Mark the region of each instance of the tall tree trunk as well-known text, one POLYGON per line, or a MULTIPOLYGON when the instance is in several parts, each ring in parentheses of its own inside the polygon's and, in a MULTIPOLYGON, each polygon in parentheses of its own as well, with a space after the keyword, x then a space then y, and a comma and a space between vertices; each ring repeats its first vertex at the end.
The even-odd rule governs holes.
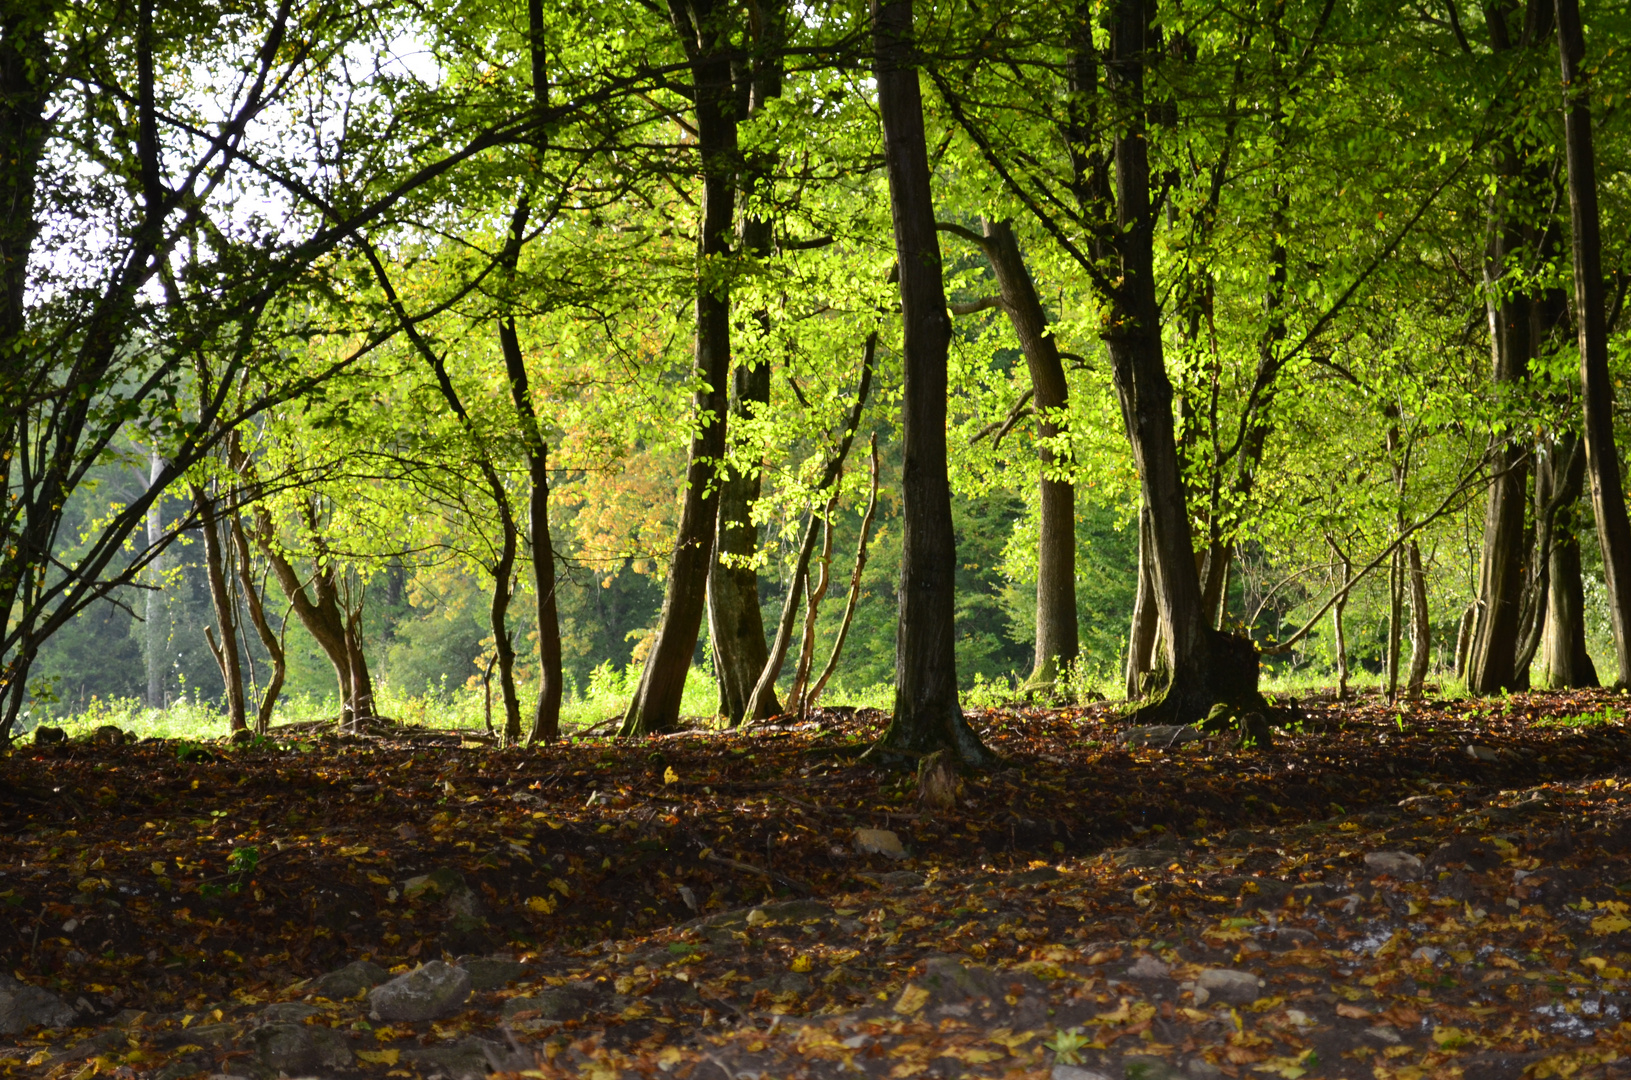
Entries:
POLYGON ((955 541, 952 524, 945 431, 950 321, 943 289, 941 256, 935 227, 913 24, 913 0, 884 0, 874 5, 874 69, 888 175, 903 321, 902 470, 903 522, 897 636, 897 682, 892 722, 877 746, 887 753, 921 755, 949 747, 967 765, 987 766, 994 758, 964 720, 958 696, 955 650, 955 541))
POLYGON ((1143 676, 1152 669, 1158 629, 1158 610, 1154 587, 1155 571, 1147 507, 1139 512, 1139 550, 1136 592, 1129 637, 1125 677, 1127 700, 1136 700, 1143 695, 1143 676))
POLYGON ((1555 497, 1557 505, 1552 523, 1544 631, 1540 648, 1543 685, 1554 690, 1598 686, 1598 676, 1586 647, 1583 584, 1579 543, 1580 513, 1579 501, 1585 476, 1585 455, 1575 436, 1565 435, 1557 441, 1553 460, 1566 461, 1555 497))
POLYGON ((1338 679, 1338 700, 1347 700, 1350 695, 1348 683, 1350 674, 1344 617, 1349 595, 1348 591, 1352 577, 1352 559, 1333 544, 1341 570, 1340 590, 1332 609, 1333 629, 1338 679))
MULTIPOLYGON (((721 484, 717 529, 717 557, 709 569, 707 608, 722 710, 731 726, 742 723, 768 656, 760 599, 758 574, 751 561, 759 547, 759 530, 752 520, 752 509, 761 494, 761 474, 757 468, 742 471, 728 466, 721 484)), ((786 10, 784 0, 758 4, 753 54, 748 60, 748 117, 756 116, 782 91, 786 10)), ((752 212, 750 205, 774 164, 774 158, 750 155, 739 177, 740 234, 742 251, 756 260, 766 260, 773 254, 773 222, 752 212)), ((730 411, 732 419, 745 419, 769 404, 771 381, 770 365, 764 362, 736 367, 732 381, 730 411)), ((762 332, 769 334, 769 314, 762 309, 754 314, 762 332)), ((772 684, 765 716, 781 712, 772 684)))
POLYGON ((1146 35, 1152 32, 1153 11, 1146 0, 1116 0, 1111 10, 1109 81, 1121 115, 1114 139, 1117 232, 1115 246, 1117 279, 1104 334, 1114 381, 1150 521, 1160 633, 1171 660, 1169 685, 1139 709, 1140 719, 1180 723, 1201 719, 1218 701, 1257 701, 1258 655, 1252 643, 1214 631, 1204 608, 1174 432, 1171 385, 1164 362, 1153 255, 1154 222, 1150 198, 1150 171, 1143 119, 1145 107, 1144 70, 1155 56, 1146 35))
POLYGON ((1423 693, 1431 659, 1431 626, 1424 568, 1418 544, 1412 539, 1408 551, 1408 576, 1412 649, 1406 688, 1407 697, 1418 700, 1423 693))
POLYGON ((700 385, 694 399, 698 425, 691 441, 679 525, 656 636, 619 733, 622 738, 672 731, 677 725, 684 687, 701 626, 710 571, 713 564, 719 496, 716 467, 725 455, 731 342, 729 285, 724 279, 725 261, 730 255, 737 162, 737 129, 731 66, 731 37, 728 24, 733 9, 715 0, 670 0, 671 19, 686 51, 692 75, 695 120, 703 181, 696 286, 695 377, 700 385))
POLYGON ((1010 221, 983 220, 984 248, 995 275, 1003 305, 1026 359, 1038 418, 1039 496, 1038 574, 1036 588, 1035 644, 1033 668, 1024 685, 1029 687, 1050 686, 1057 678, 1060 665, 1075 662, 1079 649, 1075 585, 1075 515, 1074 484, 1054 475, 1061 465, 1047 442, 1060 434, 1068 399, 1068 387, 1056 340, 1049 331, 1041 301, 1021 253, 1010 221))
POLYGON ((263 735, 268 731, 276 702, 286 677, 287 665, 281 637, 273 631, 265 614, 263 596, 260 586, 254 579, 251 563, 251 548, 239 514, 234 512, 231 519, 230 528, 237 557, 237 570, 241 589, 251 621, 273 665, 273 669, 257 707, 256 733, 263 735))
POLYGON ((1567 98, 1564 117, 1572 232, 1576 324, 1578 331, 1587 464, 1616 652, 1618 686, 1631 685, 1631 522, 1628 518, 1613 427, 1613 387, 1608 367, 1607 332, 1599 218, 1590 107, 1590 94, 1578 0, 1556 0, 1555 6, 1562 78, 1567 98))
POLYGON ((837 509, 837 495, 828 500, 822 518, 822 550, 819 560, 819 575, 812 584, 806 571, 805 580, 805 612, 799 657, 795 667, 794 679, 789 689, 787 707, 788 712, 802 719, 808 708, 806 690, 813 660, 819 609, 830 584, 833 537, 833 516, 837 509))
POLYGON ((1386 655, 1386 693, 1389 701, 1397 700, 1402 640, 1403 591, 1404 566, 1401 550, 1395 549, 1390 558, 1389 590, 1390 598, 1386 655))
MULTIPOLYGON (((162 552, 152 559, 147 569, 148 587, 144 599, 144 656, 146 668, 146 704, 149 709, 166 709, 166 679, 169 630, 165 616, 164 582, 165 558, 162 552)), ((154 549, 163 537, 162 509, 156 499, 145 515, 145 523, 148 549, 154 549)), ((149 485, 158 483, 163 469, 163 460, 156 448, 149 455, 149 485)))
POLYGON ((198 512, 205 553, 206 576, 219 635, 218 643, 206 628, 207 642, 221 672, 228 706, 229 730, 235 732, 247 729, 246 705, 234 604, 226 574, 220 521, 216 511, 216 503, 201 485, 193 484, 192 495, 198 512))

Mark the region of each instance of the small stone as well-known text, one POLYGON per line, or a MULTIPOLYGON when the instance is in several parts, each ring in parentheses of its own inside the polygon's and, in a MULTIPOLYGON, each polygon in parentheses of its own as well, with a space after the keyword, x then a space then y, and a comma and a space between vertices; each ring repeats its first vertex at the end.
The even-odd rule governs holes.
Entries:
POLYGON ((916 981, 938 1002, 954 1002, 971 998, 986 998, 999 999, 1003 996, 996 977, 984 967, 966 965, 955 956, 940 955, 929 957, 925 962, 925 975, 916 981))
POLYGON ((247 1036, 257 1062, 273 1072, 294 1075, 307 1074, 319 1069, 346 1068, 352 1063, 352 1053, 343 1035, 329 1028, 298 1023, 275 1023, 261 1026, 247 1036))
POLYGON ((260 1020, 264 1023, 298 1023, 313 1015, 317 1015, 321 1010, 315 1006, 298 1002, 273 1003, 259 1013, 260 1020))
POLYGON ((528 965, 510 959, 472 956, 459 958, 458 963, 469 976, 472 989, 478 991, 501 989, 510 983, 524 979, 531 970, 528 965))
POLYGON ((67 739, 66 732, 61 728, 45 725, 41 725, 34 730, 33 741, 36 746, 50 746, 65 743, 67 739))
POLYGON ((39 1026, 62 1027, 73 1021, 77 1012, 61 998, 42 989, 19 981, 8 975, 0 974, 0 1034, 18 1034, 30 1028, 39 1026))
POLYGON ((1412 959, 1433 963, 1437 962, 1441 954, 1440 950, 1436 948, 1428 946, 1420 946, 1411 955, 1412 959))
POLYGON ((1122 743, 1129 747, 1155 747, 1162 748, 1180 745, 1205 738, 1204 733, 1191 725, 1155 725, 1130 728, 1119 737, 1122 743))
POLYGON ((1265 982, 1253 973, 1231 969, 1208 969, 1201 972, 1195 981, 1194 997, 1197 1005, 1215 998, 1231 1004, 1248 1004, 1258 999, 1265 982))
POLYGON ((1112 1080, 1107 1074, 1100 1071, 1071 1065, 1055 1064, 1052 1068, 1049 1080, 1112 1080))
POLYGON ((1396 1029, 1390 1025, 1378 1025, 1369 1028, 1366 1032, 1367 1036, 1388 1045, 1397 1045, 1402 1042, 1402 1038, 1396 1029))
POLYGON ((102 725, 95 729, 91 736, 91 742, 96 745, 118 747, 129 741, 125 732, 115 725, 102 725))
POLYGON ((411 901, 429 894, 439 896, 454 916, 469 919, 480 916, 480 904, 475 894, 458 871, 444 867, 425 875, 416 876, 404 882, 403 897, 411 901))
POLYGON ((315 979, 311 987, 312 994, 336 1001, 351 999, 390 978, 389 972, 378 965, 367 961, 357 961, 315 979))
POLYGON ((818 900, 805 898, 774 902, 757 906, 749 911, 746 920, 750 925, 802 924, 813 920, 828 919, 833 916, 832 908, 818 900))
POLYGON ((1138 979, 1162 979, 1170 977, 1170 967, 1155 957, 1148 954, 1141 954, 1125 973, 1126 977, 1138 979))
POLYGON ((905 870, 874 873, 861 871, 854 873, 857 878, 880 887, 893 887, 910 888, 922 886, 926 880, 923 874, 905 870))
POLYGON ((1184 1075, 1190 1080, 1223 1080, 1225 1075, 1221 1068, 1197 1057, 1190 1060, 1184 1067, 1184 1075))
POLYGON ((1420 858, 1410 853, 1393 851, 1367 853, 1363 859, 1367 868, 1374 876, 1386 875, 1401 880, 1415 880, 1421 877, 1424 864, 1420 858))
POLYGON ((511 998, 506 1001, 501 1010, 503 1018, 508 1022, 520 1016, 523 1026, 527 1021, 542 1022, 558 1022, 582 1017, 586 1012, 582 999, 576 994, 566 989, 551 989, 534 996, 511 998))
POLYGON ((1397 805, 1402 809, 1424 815, 1430 815, 1435 813, 1442 807, 1442 802, 1438 797, 1431 795, 1419 795, 1401 799, 1397 805))
POLYGON ((1470 744, 1464 749, 1468 756, 1482 762, 1491 763, 1500 761, 1500 754, 1492 748, 1476 744, 1470 744))
POLYGON ((895 859, 901 859, 906 857, 905 851, 897 834, 890 830, 861 828, 856 830, 854 838, 854 847, 857 852, 864 855, 876 854, 895 859))
POLYGON ((441 961, 432 961, 372 989, 368 996, 372 1016, 385 1021, 418 1021, 442 1018, 456 1012, 469 996, 471 989, 470 977, 463 969, 451 966, 441 961))
POLYGON ((420 1050, 409 1050, 402 1055, 403 1059, 418 1066, 422 1074, 429 1076, 439 1074, 453 1080, 484 1080, 504 1052, 498 1044, 477 1038, 468 1038, 453 1045, 420 1050))

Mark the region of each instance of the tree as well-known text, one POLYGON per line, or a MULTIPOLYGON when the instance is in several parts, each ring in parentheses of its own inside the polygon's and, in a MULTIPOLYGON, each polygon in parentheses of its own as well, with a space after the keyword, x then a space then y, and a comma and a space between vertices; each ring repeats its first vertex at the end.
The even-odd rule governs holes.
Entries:
POLYGON ((903 334, 902 479, 903 530, 896 657, 896 689, 892 721, 877 745, 883 758, 902 753, 920 755, 947 748, 969 766, 987 766, 994 759, 965 721, 957 693, 954 639, 954 569, 956 564, 946 453, 946 376, 950 331, 930 183, 911 0, 882 0, 874 9, 874 73, 882 122, 899 282, 903 334))

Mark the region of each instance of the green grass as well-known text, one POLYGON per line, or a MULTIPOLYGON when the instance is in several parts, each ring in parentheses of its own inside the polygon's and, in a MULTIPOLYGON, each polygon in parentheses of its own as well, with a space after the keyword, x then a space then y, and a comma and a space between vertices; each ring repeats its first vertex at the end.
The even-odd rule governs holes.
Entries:
POLYGON ((1538 719, 1530 725, 1535 728, 1578 728, 1600 726, 1623 726, 1626 721, 1626 715, 1612 708, 1606 706, 1597 712, 1567 716, 1538 719))
MULTIPOLYGON (((100 726, 114 725, 137 739, 153 737, 199 741, 227 736, 228 718, 220 702, 183 701, 164 709, 148 709, 136 698, 91 699, 90 705, 80 713, 43 721, 64 730, 71 739, 86 736, 100 726)), ((479 687, 460 687, 448 694, 403 695, 385 685, 375 695, 379 713, 407 724, 437 729, 485 730, 484 694, 479 687)), ((561 730, 568 737, 623 714, 637 684, 641 670, 634 664, 619 672, 606 663, 592 674, 588 690, 562 705, 561 730)), ((308 721, 337 721, 339 710, 336 697, 280 697, 272 722, 273 726, 308 721)), ((712 719, 717 715, 717 689, 711 672, 694 668, 688 677, 682 698, 681 715, 712 719)), ((883 684, 853 689, 834 683, 823 693, 822 705, 888 709, 892 707, 894 687, 883 684)), ((518 687, 523 725, 529 725, 536 699, 536 687, 518 687)), ((493 689, 493 725, 503 727, 503 705, 496 685, 493 689)))

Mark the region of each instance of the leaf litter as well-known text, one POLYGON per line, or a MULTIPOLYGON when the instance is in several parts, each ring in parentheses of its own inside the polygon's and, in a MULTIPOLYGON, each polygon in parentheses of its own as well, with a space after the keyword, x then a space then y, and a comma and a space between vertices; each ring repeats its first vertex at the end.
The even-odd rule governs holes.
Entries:
POLYGON ((832 709, 801 725, 500 751, 457 736, 388 728, 365 738, 283 732, 257 745, 93 742, 14 750, 4 763, 0 914, 7 921, 0 1026, 20 1027, 33 1000, 36 1025, 0 1037, 0 1068, 44 1078, 326 1075, 755 1079, 786 1076, 1142 1078, 1207 1077, 1588 1077, 1625 1075, 1631 1026, 1631 774, 1622 695, 1593 691, 1415 703, 1305 701, 1271 750, 1235 750, 1222 738, 1125 746, 1111 707, 1000 710, 970 715, 1010 768, 967 778, 955 809, 918 807, 911 779, 856 760, 887 717, 832 709), (407 974, 443 997, 395 1014, 407 974))

